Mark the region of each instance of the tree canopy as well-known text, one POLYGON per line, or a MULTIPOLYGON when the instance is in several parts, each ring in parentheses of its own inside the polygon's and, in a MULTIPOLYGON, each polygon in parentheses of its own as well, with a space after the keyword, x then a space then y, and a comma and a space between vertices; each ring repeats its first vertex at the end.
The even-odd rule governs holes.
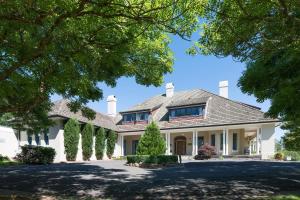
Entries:
POLYGON ((211 54, 222 57, 227 56, 231 56, 236 60, 246 63, 247 67, 240 79, 238 84, 243 92, 256 97, 258 102, 262 102, 266 100, 271 100, 271 106, 266 115, 276 118, 279 117, 284 120, 296 122, 295 124, 300 124, 300 45, 300 2, 295 0, 288 1, 280 0, 268 1, 270 0, 251 0, 247 1, 235 0, 210 0, 205 8, 204 21, 202 28, 202 34, 196 45, 190 49, 190 53, 196 53, 211 54))
POLYGON ((147 1, 125 0, 68 0, 64 1, 42 0, 31 1, 11 0, 9 1, 1 1, 0 8, 0 113, 9 113, 37 121, 41 119, 46 120, 45 114, 51 107, 50 95, 57 94, 72 101, 68 106, 75 112, 82 109, 84 115, 92 119, 96 114, 84 106, 89 101, 95 101, 102 98, 102 91, 98 83, 102 82, 114 87, 117 79, 123 76, 134 77, 138 84, 159 86, 163 80, 163 75, 172 71, 173 56, 169 46, 171 33, 186 39, 198 28, 198 16, 202 8, 202 1, 168 0, 147 1))

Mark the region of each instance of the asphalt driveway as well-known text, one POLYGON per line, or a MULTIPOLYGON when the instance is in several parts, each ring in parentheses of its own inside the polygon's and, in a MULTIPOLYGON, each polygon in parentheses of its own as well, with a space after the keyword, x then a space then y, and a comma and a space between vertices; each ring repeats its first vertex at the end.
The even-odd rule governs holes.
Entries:
POLYGON ((182 166, 169 168, 151 170, 125 166, 123 161, 96 161, 87 163, 77 163, 28 166, 17 166, 0 168, 0 194, 8 194, 15 193, 22 194, 26 196, 36 197, 47 195, 65 198, 75 198, 92 196, 97 198, 120 199, 219 199, 246 199, 258 197, 263 197, 274 194, 300 191, 300 163, 292 162, 239 161, 214 161, 204 162, 192 161, 184 163, 182 166))

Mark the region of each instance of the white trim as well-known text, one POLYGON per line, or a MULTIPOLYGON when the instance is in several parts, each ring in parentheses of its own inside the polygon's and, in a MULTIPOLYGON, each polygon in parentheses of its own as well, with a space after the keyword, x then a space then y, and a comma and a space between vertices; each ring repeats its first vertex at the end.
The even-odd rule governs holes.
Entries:
POLYGON ((229 138, 229 129, 226 129, 226 143, 225 141, 226 149, 226 155, 230 154, 229 153, 229 150, 228 152, 229 148, 229 142, 228 144, 229 138))
POLYGON ((222 147, 223 145, 222 155, 226 155, 226 141, 225 143, 226 139, 226 129, 223 129, 223 136, 222 134, 223 138, 223 142, 222 147))
POLYGON ((198 153, 198 131, 195 131, 196 134, 195 138, 196 136, 195 140, 196 138, 195 143, 196 141, 195 148, 195 155, 199 154, 198 153))
POLYGON ((204 113, 205 111, 204 115, 204 119, 206 119, 208 114, 208 109, 209 103, 212 98, 213 97, 209 97, 206 103, 205 108, 205 109, 204 113))
POLYGON ((192 133, 192 154, 193 156, 196 155, 195 152, 196 147, 195 146, 195 142, 196 144, 195 139, 196 136, 195 131, 196 133, 195 129, 192 133))

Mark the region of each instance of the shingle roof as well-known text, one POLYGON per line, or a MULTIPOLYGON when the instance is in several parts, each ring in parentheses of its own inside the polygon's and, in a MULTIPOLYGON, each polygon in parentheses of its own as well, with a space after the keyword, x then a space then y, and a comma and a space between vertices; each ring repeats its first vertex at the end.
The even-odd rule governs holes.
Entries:
POLYGON ((54 103, 54 104, 51 111, 48 113, 49 117, 57 117, 70 118, 74 118, 81 122, 86 123, 90 122, 91 123, 96 126, 105 128, 117 131, 116 121, 115 118, 109 116, 98 112, 96 112, 96 115, 94 120, 90 120, 82 115, 81 111, 80 111, 76 113, 71 112, 67 105, 69 100, 63 99, 55 102, 54 103))
POLYGON ((165 96, 163 95, 158 95, 156 96, 155 96, 147 100, 140 104, 138 104, 127 110, 123 111, 122 112, 122 113, 135 111, 146 110, 153 110, 155 109, 164 103, 165 99, 165 96))
MULTIPOLYGON (((150 103, 152 108, 153 107, 161 106, 153 113, 152 120, 156 121, 161 129, 183 128, 188 127, 202 127, 222 125, 241 124, 272 122, 279 121, 275 119, 264 117, 264 113, 259 108, 239 102, 224 98, 215 94, 199 89, 185 91, 175 92, 172 97, 167 97, 164 95, 160 95, 149 99, 143 103, 130 109, 132 112, 135 109, 143 110, 144 106, 148 107, 150 103), (196 104, 201 104, 206 103, 206 116, 204 119, 198 118, 181 119, 180 121, 173 121, 175 120, 168 121, 168 107, 196 104)), ((139 131, 144 130, 147 124, 127 124, 118 126, 120 132, 133 131, 139 131)))

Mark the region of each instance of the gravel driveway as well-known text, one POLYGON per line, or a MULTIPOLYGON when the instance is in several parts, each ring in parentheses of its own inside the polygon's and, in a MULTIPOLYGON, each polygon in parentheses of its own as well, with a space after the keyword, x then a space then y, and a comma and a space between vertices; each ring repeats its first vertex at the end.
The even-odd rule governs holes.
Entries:
POLYGON ((4 167, 0 168, 0 194, 18 193, 27 196, 38 197, 43 195, 47 195, 66 198, 74 198, 91 196, 95 197, 113 199, 200 199, 246 199, 271 195, 275 193, 280 193, 300 191, 300 163, 294 162, 239 161, 190 161, 185 163, 181 166, 161 169, 144 169, 126 166, 124 161, 96 161, 87 163, 77 163, 28 166, 22 166, 4 167))

